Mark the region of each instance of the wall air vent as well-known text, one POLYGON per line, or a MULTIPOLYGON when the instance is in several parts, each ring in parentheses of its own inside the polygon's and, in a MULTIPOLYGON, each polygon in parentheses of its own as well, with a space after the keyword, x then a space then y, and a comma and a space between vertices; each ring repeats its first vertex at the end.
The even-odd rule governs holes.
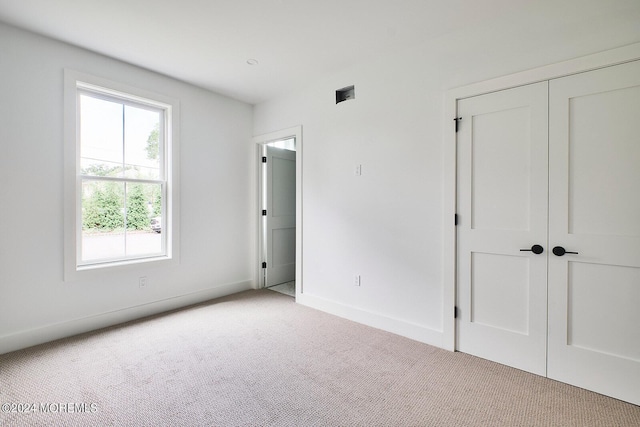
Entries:
POLYGON ((355 88, 353 85, 337 90, 336 91, 336 104, 348 100, 355 99, 355 88))

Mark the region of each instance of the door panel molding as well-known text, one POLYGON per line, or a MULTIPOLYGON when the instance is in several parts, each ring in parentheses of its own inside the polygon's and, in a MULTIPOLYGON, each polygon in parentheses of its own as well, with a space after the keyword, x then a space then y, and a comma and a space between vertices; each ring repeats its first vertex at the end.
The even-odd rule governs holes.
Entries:
POLYGON ((532 84, 461 100, 458 104, 458 117, 462 118, 458 134, 458 271, 458 317, 456 344, 458 350, 537 374, 546 375, 547 299, 547 255, 522 250, 537 244, 547 248, 548 136, 548 82, 532 84))
MULTIPOLYGON (((625 192, 625 182, 638 182, 636 157, 640 158, 640 152, 630 152, 624 141, 635 140, 636 133, 626 136, 620 121, 626 122, 625 126, 637 126, 638 96, 640 85, 640 62, 625 64, 640 59, 640 44, 564 63, 447 92, 447 105, 452 117, 460 118, 459 101, 473 96, 509 88, 499 86, 507 82, 525 82, 532 76, 543 76, 550 81, 550 91, 574 80, 578 89, 587 88, 583 98, 562 95, 556 104, 573 111, 550 112, 550 117, 560 116, 559 123, 579 117, 584 130, 581 134, 575 129, 557 131, 557 124, 550 124, 550 142, 555 151, 550 154, 550 186, 563 189, 562 197, 551 194, 548 252, 555 245, 562 245, 568 252, 563 256, 549 254, 549 353, 547 366, 549 377, 640 405, 640 391, 636 388, 640 380, 640 335, 628 326, 630 321, 637 323, 636 312, 631 302, 640 299, 640 289, 634 285, 638 282, 640 243, 636 222, 629 220, 640 207, 636 192, 631 187, 625 192), (568 143, 558 143, 558 133, 587 141, 588 150, 578 151, 568 143), (605 138, 616 130, 618 149, 598 145, 592 151, 593 143, 605 138), (590 118, 603 118, 609 127, 604 135, 599 125, 594 127, 590 118), (583 79, 596 80, 612 72, 616 77, 603 80, 603 85, 589 84, 583 79), (619 212, 628 204, 624 194, 632 194, 631 213, 619 212), (582 167, 575 176, 559 170, 582 167), (596 179, 598 171, 609 173, 602 183, 596 179), (626 99, 618 90, 618 86, 629 88, 626 99), (614 187, 621 190, 613 195, 606 190, 614 187), (606 206, 618 206, 613 213, 606 211, 606 206), (619 109, 621 113, 620 118, 611 115, 619 109), (628 84, 623 68, 627 73, 632 82, 628 84), (619 339, 611 335, 616 333, 625 335, 619 339), (596 69, 588 74, 572 75, 596 69), (573 196, 568 190, 573 184, 573 196), (598 201, 588 199, 593 195, 598 201)), ((445 160, 445 238, 443 243, 445 270, 444 300, 445 304, 444 333, 445 347, 455 350, 456 341, 456 319, 448 315, 447 302, 453 309, 456 299, 456 257, 458 252, 456 234, 461 229, 449 221, 460 208, 456 203, 458 182, 456 134, 453 129, 446 133, 444 154, 445 160)))
POLYGON ((579 253, 560 256, 551 255, 549 261, 549 359, 548 376, 640 405, 640 330, 636 327, 640 320, 636 304, 640 299, 640 239, 638 221, 640 217, 640 195, 636 189, 640 179, 640 148, 637 129, 640 122, 640 60, 550 81, 549 139, 550 151, 549 233, 551 246, 564 246, 566 250, 579 253), (607 376, 601 378, 594 372, 608 372, 607 376))
POLYGON ((295 165, 296 153, 288 150, 277 148, 267 145, 265 149, 267 162, 262 165, 267 169, 266 195, 267 193, 266 213, 263 217, 266 223, 262 223, 266 232, 260 234, 265 238, 266 264, 266 276, 264 286, 268 287, 295 280, 295 232, 296 228, 295 217, 295 165))
POLYGON ((296 142, 296 203, 295 207, 296 225, 296 243, 295 254, 296 262, 295 269, 296 291, 296 300, 303 292, 304 287, 303 278, 303 197, 302 191, 303 185, 303 137, 302 126, 297 126, 253 137, 252 141, 255 145, 254 157, 255 189, 255 199, 254 211, 256 212, 255 221, 254 244, 255 264, 253 286, 256 290, 262 287, 263 270, 262 266, 263 258, 263 241, 260 231, 263 216, 259 207, 262 206, 262 175, 260 171, 262 166, 262 152, 263 146, 271 142, 287 139, 293 137, 296 142))
POLYGON ((529 70, 449 90, 445 93, 444 106, 445 112, 443 126, 443 162, 444 166, 443 179, 443 249, 443 348, 454 351, 456 339, 454 311, 456 299, 456 230, 455 221, 457 192, 457 154, 455 125, 453 119, 458 117, 457 112, 458 100, 488 93, 561 77, 624 63, 640 59, 640 42, 629 45, 529 70))

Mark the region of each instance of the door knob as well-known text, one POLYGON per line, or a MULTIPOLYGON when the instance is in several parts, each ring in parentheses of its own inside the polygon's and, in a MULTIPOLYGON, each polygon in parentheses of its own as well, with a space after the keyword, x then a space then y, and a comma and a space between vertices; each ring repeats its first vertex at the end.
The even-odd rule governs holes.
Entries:
POLYGON ((543 253, 544 250, 542 246, 540 245, 535 244, 529 249, 520 249, 520 251, 530 251, 534 253, 535 254, 539 254, 543 253))
POLYGON ((559 246, 557 246, 552 249, 553 254, 557 256, 562 256, 565 254, 578 254, 578 252, 574 252, 566 251, 563 247, 559 246))

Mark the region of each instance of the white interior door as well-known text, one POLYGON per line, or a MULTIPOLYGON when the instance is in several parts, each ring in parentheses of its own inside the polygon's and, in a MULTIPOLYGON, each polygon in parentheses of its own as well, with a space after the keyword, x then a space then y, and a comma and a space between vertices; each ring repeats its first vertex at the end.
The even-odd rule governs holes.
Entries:
POLYGON ((265 235, 266 257, 265 286, 268 287, 295 280, 296 247, 296 152, 270 146, 266 146, 267 169, 266 178, 266 196, 265 235))
POLYGON ((640 104, 640 61, 550 81, 550 246, 557 246, 578 254, 549 255, 549 344, 548 376, 640 405, 640 104))
POLYGON ((535 84, 461 100, 458 104, 459 125, 458 142, 458 284, 457 350, 542 375, 546 375, 547 263, 548 143, 547 126, 548 99, 547 82, 535 84), (539 244, 545 251, 540 254, 521 250, 530 248, 539 244))

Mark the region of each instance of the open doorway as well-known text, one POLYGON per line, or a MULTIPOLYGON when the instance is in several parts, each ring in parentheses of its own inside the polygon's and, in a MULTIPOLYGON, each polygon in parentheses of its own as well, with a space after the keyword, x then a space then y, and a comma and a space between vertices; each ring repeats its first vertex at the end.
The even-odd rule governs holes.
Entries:
POLYGON ((301 275, 299 238, 301 234, 298 228, 301 211, 299 197, 300 185, 299 181, 300 171, 299 162, 300 134, 298 128, 254 138, 258 146, 258 160, 259 218, 258 222, 259 246, 258 254, 260 267, 257 277, 258 287, 270 289, 294 297, 301 292, 301 283, 299 279, 301 275))

